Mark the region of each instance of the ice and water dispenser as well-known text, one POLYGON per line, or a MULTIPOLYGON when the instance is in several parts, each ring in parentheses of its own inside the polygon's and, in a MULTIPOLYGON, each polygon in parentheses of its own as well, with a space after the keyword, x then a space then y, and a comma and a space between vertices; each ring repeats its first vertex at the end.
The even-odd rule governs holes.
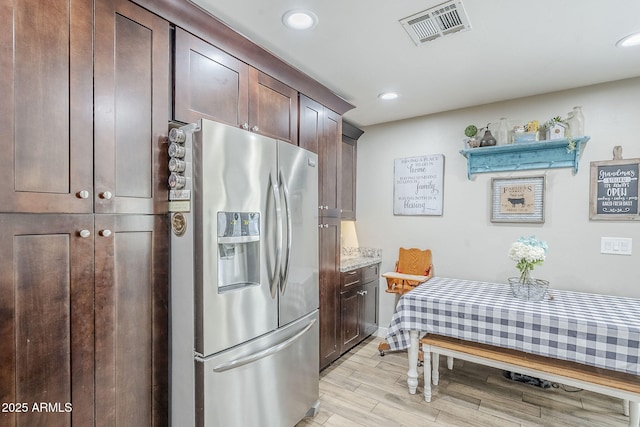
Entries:
POLYGON ((260 284, 260 214, 256 212, 217 212, 218 275, 218 292, 224 292, 248 286, 256 286, 260 284))

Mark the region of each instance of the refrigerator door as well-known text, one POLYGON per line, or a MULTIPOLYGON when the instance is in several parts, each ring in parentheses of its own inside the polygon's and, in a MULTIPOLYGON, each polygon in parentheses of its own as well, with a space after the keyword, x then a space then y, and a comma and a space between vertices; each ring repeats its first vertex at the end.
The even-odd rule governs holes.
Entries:
POLYGON ((276 170, 277 148, 275 140, 226 125, 203 119, 193 139, 193 165, 194 211, 195 349, 198 354, 207 356, 239 344, 276 329, 278 325, 278 274, 281 251, 276 242, 281 236, 283 228, 280 220, 280 196, 276 170))
POLYGON ((319 307, 318 225, 318 166, 316 154, 285 142, 278 140, 278 166, 279 184, 282 198, 283 236, 284 244, 280 274, 280 290, 279 325, 284 325, 297 319, 319 307))
POLYGON ((319 397, 319 375, 317 367, 319 363, 318 339, 319 335, 318 314, 317 310, 307 316, 276 331, 235 348, 204 359, 196 359, 196 425, 208 427, 227 426, 257 426, 274 427, 293 426, 315 406, 319 397))

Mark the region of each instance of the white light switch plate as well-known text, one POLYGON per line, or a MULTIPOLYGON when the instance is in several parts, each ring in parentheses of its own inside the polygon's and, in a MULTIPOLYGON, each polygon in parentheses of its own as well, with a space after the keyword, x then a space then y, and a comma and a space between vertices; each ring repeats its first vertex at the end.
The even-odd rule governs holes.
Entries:
POLYGON ((601 237, 601 253, 604 254, 627 255, 632 255, 632 238, 605 237, 601 237))

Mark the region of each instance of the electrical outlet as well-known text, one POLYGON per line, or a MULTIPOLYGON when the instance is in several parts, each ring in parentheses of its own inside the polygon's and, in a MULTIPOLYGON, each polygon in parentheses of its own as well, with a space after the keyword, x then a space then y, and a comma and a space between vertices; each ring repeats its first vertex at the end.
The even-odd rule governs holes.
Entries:
POLYGON ((601 237, 601 248, 600 252, 603 254, 628 255, 632 255, 632 238, 605 237, 601 237))

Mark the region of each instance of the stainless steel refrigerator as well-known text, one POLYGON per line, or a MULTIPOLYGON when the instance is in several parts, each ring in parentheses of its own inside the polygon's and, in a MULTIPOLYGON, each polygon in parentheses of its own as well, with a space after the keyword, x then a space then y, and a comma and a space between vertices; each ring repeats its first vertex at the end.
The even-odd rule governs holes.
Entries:
POLYGON ((230 126, 203 119, 197 123, 174 129, 170 133, 170 209, 172 215, 171 266, 171 421, 173 426, 241 427, 266 426, 281 427, 292 426, 305 416, 315 414, 319 399, 318 250, 318 170, 316 154, 293 145, 230 126))

